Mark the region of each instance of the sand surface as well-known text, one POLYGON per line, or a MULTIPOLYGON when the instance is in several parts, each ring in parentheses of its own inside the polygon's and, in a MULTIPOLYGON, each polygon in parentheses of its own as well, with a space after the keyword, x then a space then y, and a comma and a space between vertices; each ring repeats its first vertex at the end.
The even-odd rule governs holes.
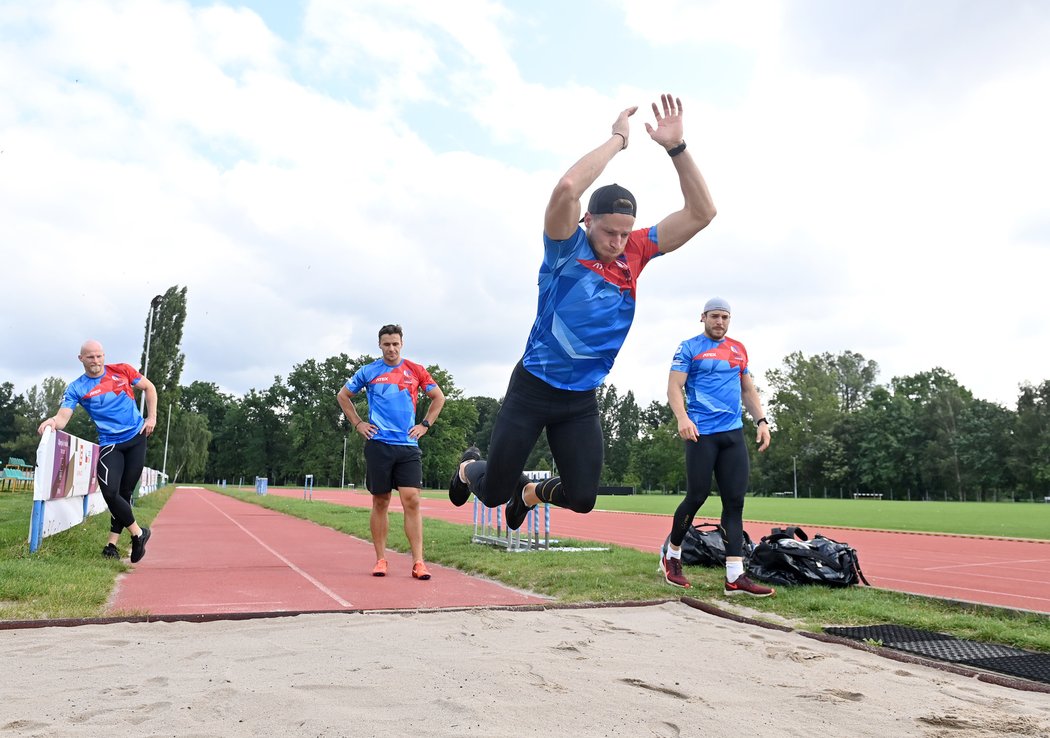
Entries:
POLYGON ((930 668, 896 662, 864 651, 724 619, 675 602, 651 606, 533 611, 486 610, 318 615, 204 623, 129 623, 0 631, 0 737, 13 736, 467 736, 861 736, 898 737, 1050 736, 1050 695, 1007 688, 930 668))

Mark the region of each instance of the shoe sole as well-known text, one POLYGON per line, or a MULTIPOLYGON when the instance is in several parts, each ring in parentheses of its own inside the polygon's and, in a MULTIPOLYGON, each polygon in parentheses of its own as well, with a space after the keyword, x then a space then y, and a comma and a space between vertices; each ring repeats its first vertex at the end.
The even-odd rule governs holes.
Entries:
POLYGON ((414 571, 412 575, 415 579, 423 581, 431 579, 431 575, 428 573, 421 575, 417 575, 414 571))
POLYGON ((372 576, 377 577, 382 577, 386 576, 386 572, 377 572, 373 571, 372 576))
POLYGON ((770 597, 775 595, 775 590, 768 593, 755 593, 744 590, 725 590, 724 588, 723 593, 726 596, 733 596, 744 595, 757 598, 761 598, 770 597))

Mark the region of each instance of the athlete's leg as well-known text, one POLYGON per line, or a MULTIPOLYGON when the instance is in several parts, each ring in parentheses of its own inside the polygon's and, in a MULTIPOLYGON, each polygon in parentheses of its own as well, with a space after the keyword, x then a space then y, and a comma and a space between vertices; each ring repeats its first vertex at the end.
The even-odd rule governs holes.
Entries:
POLYGON ((372 494, 372 504, 370 516, 370 530, 377 561, 385 558, 385 549, 389 528, 388 510, 391 498, 391 492, 379 494, 372 494))
POLYGON ((120 496, 120 487, 124 469, 125 457, 117 444, 101 447, 96 469, 99 487, 112 517, 111 538, 113 542, 112 533, 121 531, 135 524, 135 518, 129 501, 120 496))
POLYGON ((743 552, 743 526, 742 521, 744 504, 749 476, 749 457, 742 428, 720 434, 722 443, 714 468, 714 476, 718 483, 722 506, 721 524, 726 534, 727 557, 741 557, 743 552))
POLYGON ((408 539, 413 559, 413 563, 423 561, 423 527, 420 503, 420 489, 409 487, 399 487, 399 498, 403 509, 405 534, 408 539))
POLYGON ((569 420, 547 425, 547 437, 559 475, 537 485, 532 495, 526 494, 525 501, 530 504, 535 500, 570 509, 578 513, 587 513, 593 509, 597 496, 603 462, 604 441, 596 402, 583 402, 577 403, 577 415, 569 420))
POLYGON ((676 548, 680 547, 688 529, 692 524, 695 515, 709 496, 712 483, 712 474, 718 451, 717 445, 710 436, 701 435, 697 441, 685 441, 686 479, 686 496, 675 511, 669 542, 676 548))
POLYGON ((377 562, 385 559, 385 550, 389 529, 388 511, 393 485, 392 476, 395 462, 393 454, 395 449, 386 443, 375 441, 365 441, 364 454, 366 462, 366 486, 372 496, 372 504, 370 516, 370 531, 376 555, 377 562))
POLYGON ((509 501, 514 494, 520 494, 527 480, 522 473, 529 456, 546 422, 547 404, 542 396, 545 383, 529 374, 519 364, 513 374, 503 403, 494 423, 487 460, 470 462, 464 465, 463 472, 471 492, 488 507, 496 507, 509 501))

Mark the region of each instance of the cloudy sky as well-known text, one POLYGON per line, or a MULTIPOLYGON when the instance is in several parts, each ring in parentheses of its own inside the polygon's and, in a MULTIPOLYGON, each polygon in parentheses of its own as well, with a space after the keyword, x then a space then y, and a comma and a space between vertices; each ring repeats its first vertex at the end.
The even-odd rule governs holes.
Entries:
POLYGON ((666 90, 683 99, 688 146, 707 179, 720 215, 679 252, 653 262, 642 277, 636 321, 609 381, 641 400, 663 399, 671 356, 679 341, 697 333, 702 302, 717 293, 733 305, 732 335, 747 344, 758 383, 791 352, 857 351, 880 364, 880 382, 941 366, 980 397, 1013 407, 1019 383, 1050 379, 1050 5, 1041 2, 962 0, 769 1, 629 0, 512 3, 483 0, 341 0, 226 2, 171 0, 0 0, 0 240, 3 256, 0 377, 21 392, 48 376, 76 377, 78 346, 88 336, 103 341, 110 361, 138 362, 150 299, 175 284, 188 286, 184 381, 213 381, 231 393, 263 388, 305 359, 376 352, 376 330, 387 321, 404 324, 406 357, 447 368, 467 395, 501 396, 534 316, 544 205, 558 177, 582 154, 604 141, 619 110, 636 104, 630 148, 615 158, 598 184, 617 181, 637 194, 640 225, 653 224, 682 204, 672 164, 644 130, 650 103, 666 90))

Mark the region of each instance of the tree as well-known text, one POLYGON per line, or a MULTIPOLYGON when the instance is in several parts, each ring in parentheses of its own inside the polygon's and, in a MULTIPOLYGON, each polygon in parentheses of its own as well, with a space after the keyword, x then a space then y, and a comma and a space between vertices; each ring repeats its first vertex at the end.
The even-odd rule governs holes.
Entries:
POLYGON ((923 476, 928 491, 952 489, 959 500, 964 499, 962 464, 959 454, 959 445, 961 430, 961 419, 965 408, 973 402, 972 394, 958 383, 954 376, 942 368, 938 367, 930 371, 906 377, 893 378, 892 383, 895 393, 901 394, 916 404, 915 413, 916 425, 922 433, 923 440, 920 447, 924 468, 929 470, 923 476))
MULTIPOLYGON (((151 322, 149 313, 146 318, 144 343, 140 363, 144 374, 156 386, 158 395, 157 428, 166 428, 169 409, 179 404, 181 387, 180 383, 185 357, 181 352, 181 343, 187 311, 186 302, 187 288, 175 285, 169 288, 154 304, 151 322), (147 343, 149 347, 148 358, 146 351, 147 343)), ((147 466, 158 469, 162 465, 163 445, 150 444, 147 453, 147 466)))
POLYGON ((235 402, 235 398, 229 394, 221 392, 215 383, 196 381, 181 389, 180 406, 182 410, 199 414, 205 418, 211 437, 209 445, 207 463, 202 473, 205 480, 216 480, 222 478, 218 461, 218 445, 226 415, 235 402))
POLYGON ((168 442, 168 456, 167 461, 169 477, 174 484, 183 474, 187 480, 199 480, 206 466, 208 455, 208 447, 211 440, 211 434, 207 426, 207 419, 201 414, 182 410, 178 408, 173 412, 171 432, 168 442))
POLYGON ((10 455, 15 447, 19 430, 16 426, 16 419, 25 418, 26 410, 23 398, 14 394, 14 385, 10 382, 0 383, 0 454, 6 457, 10 455))
POLYGON ((1029 499, 1037 494, 1041 497, 1050 494, 1050 380, 1046 380, 1039 385, 1023 384, 1018 398, 1012 452, 1007 456, 1009 466, 1018 483, 1019 492, 1029 499))

